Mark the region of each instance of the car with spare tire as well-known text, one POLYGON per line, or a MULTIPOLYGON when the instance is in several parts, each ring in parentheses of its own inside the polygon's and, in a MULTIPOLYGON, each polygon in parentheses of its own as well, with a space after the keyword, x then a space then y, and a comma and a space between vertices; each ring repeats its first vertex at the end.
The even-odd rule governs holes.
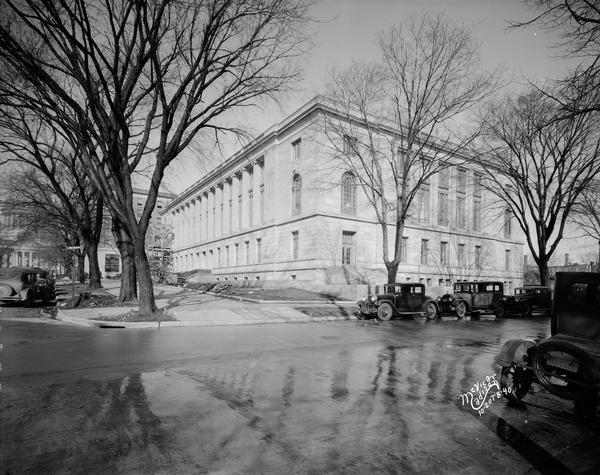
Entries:
POLYGON ((395 283, 393 284, 384 284, 381 288, 377 286, 374 293, 364 298, 358 302, 359 310, 359 318, 378 318, 379 320, 386 321, 396 317, 402 316, 423 315, 429 319, 434 319, 438 317, 439 311, 436 300, 425 293, 425 285, 421 283, 395 283))

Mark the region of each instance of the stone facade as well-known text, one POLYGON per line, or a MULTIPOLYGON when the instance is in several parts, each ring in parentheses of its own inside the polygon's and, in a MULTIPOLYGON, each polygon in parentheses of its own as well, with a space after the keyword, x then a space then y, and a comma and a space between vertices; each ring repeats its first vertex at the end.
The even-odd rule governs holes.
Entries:
MULTIPOLYGON (((175 237, 173 249, 175 271, 209 269, 221 280, 251 281, 260 280, 305 280, 331 283, 348 282, 385 282, 386 276, 382 255, 382 232, 371 206, 346 170, 327 167, 329 149, 324 145, 326 138, 315 124, 330 111, 317 100, 313 100, 280 123, 274 126, 171 201, 164 212, 171 220, 175 237)), ((491 199, 476 183, 476 172, 466 165, 449 168, 447 176, 433 177, 420 194, 415 206, 419 208, 407 222, 404 233, 405 253, 398 272, 398 281, 421 281, 431 286, 448 285, 453 281, 470 278, 481 280, 492 279, 506 282, 507 291, 522 283, 522 262, 523 244, 516 238, 514 224, 490 205, 491 199)))

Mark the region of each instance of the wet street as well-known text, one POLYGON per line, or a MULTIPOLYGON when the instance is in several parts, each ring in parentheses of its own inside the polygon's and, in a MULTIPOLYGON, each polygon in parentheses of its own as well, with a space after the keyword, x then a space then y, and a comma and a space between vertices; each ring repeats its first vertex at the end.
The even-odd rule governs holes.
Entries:
POLYGON ((366 321, 149 329, 105 329, 77 327, 56 322, 40 309, 1 308, 0 474, 37 473, 549 473, 597 473, 600 469, 600 433, 574 417, 572 403, 554 397, 535 384, 522 407, 509 406, 504 398, 496 400, 480 416, 459 397, 493 373, 492 360, 505 340, 518 337, 542 338, 550 331, 548 318, 457 321, 404 320, 379 323, 366 321))

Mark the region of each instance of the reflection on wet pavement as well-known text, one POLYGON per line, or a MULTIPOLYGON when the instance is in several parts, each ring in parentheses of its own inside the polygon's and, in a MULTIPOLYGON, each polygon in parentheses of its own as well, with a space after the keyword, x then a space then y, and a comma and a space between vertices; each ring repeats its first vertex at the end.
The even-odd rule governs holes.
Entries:
MULTIPOLYGON (((532 473, 556 457, 572 468, 571 446, 585 447, 585 440, 598 439, 595 433, 576 430, 570 436, 571 416, 562 404, 548 395, 532 395, 535 403, 522 408, 509 408, 504 400, 497 401, 483 418, 460 407, 456 397, 491 372, 492 359, 505 339, 521 335, 519 325, 510 325, 509 335, 482 339, 470 325, 454 339, 441 325, 418 328, 404 322, 367 329, 381 334, 380 343, 347 344, 336 340, 317 351, 294 348, 285 351, 259 352, 228 359, 208 359, 163 370, 138 372, 106 381, 81 379, 74 383, 52 385, 32 392, 24 405, 15 391, 2 394, 2 425, 6 433, 19 435, 1 442, 0 459, 9 464, 1 472, 66 472, 143 473, 380 473, 532 473), (567 427, 562 443, 551 428, 557 422, 567 427), (536 425, 538 441, 532 442, 527 420, 536 425), (426 335, 422 343, 414 343, 414 333, 421 331, 426 335), (536 450, 536 460, 527 457, 536 450), (397 339, 395 333, 407 334, 397 339)), ((524 333, 543 334, 541 322, 539 329, 528 327, 524 333)), ((152 345, 152 339, 140 344, 152 345)))

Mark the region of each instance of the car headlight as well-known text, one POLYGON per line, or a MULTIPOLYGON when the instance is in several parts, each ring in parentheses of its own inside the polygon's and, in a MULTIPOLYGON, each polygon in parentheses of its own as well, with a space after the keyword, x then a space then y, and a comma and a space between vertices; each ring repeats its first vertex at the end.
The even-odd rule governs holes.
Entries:
POLYGON ((374 295, 370 295, 372 296, 369 296, 369 302, 371 303, 375 303, 377 299, 378 298, 374 295))

